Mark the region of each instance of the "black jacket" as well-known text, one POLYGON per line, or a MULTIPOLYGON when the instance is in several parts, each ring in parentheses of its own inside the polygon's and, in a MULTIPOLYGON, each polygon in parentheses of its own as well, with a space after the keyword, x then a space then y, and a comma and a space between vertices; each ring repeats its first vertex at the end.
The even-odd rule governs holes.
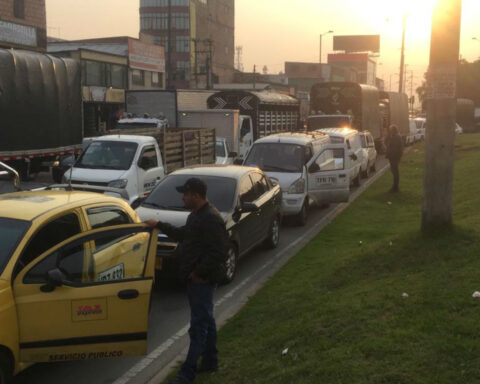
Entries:
POLYGON ((398 134, 395 134, 388 137, 386 145, 387 145, 386 154, 386 158, 390 160, 392 162, 399 162, 403 156, 404 146, 402 137, 398 134))
POLYGON ((186 280, 193 271, 199 277, 212 283, 221 283, 224 278, 228 239, 225 223, 219 212, 208 203, 198 211, 190 214, 184 227, 178 228, 166 223, 159 223, 158 228, 169 237, 181 243, 180 266, 180 277, 186 280))

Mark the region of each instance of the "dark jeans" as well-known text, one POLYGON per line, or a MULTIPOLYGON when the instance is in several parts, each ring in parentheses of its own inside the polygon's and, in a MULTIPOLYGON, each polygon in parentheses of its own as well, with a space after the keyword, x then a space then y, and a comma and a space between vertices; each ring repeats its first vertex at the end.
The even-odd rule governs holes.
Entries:
POLYGON ((399 190, 400 175, 399 174, 399 161, 394 161, 390 160, 391 171, 393 175, 393 185, 392 190, 397 191, 399 190))
POLYGON ((218 352, 216 348, 217 331, 214 316, 214 305, 213 301, 216 285, 210 284, 201 284, 188 281, 187 291, 191 312, 191 316, 189 333, 190 337, 190 344, 188 354, 186 360, 182 366, 179 375, 193 382, 196 376, 197 364, 200 357, 202 357, 202 366, 213 369, 218 367, 218 352))

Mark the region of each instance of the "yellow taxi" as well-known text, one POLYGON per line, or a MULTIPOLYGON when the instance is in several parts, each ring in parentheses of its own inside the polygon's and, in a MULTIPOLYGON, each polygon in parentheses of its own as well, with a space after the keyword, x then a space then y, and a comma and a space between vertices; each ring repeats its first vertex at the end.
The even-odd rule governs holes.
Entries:
POLYGON ((6 383, 13 376, 32 363, 90 359, 145 354, 147 347, 147 329, 150 298, 154 277, 157 232, 142 225, 137 215, 124 200, 101 194, 75 191, 46 190, 31 192, 18 192, 0 195, 0 383, 6 383))

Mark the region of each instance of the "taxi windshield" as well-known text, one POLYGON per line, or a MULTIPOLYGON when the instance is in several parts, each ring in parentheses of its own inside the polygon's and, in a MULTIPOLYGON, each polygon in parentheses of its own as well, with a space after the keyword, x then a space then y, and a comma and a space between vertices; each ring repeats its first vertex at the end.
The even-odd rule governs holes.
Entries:
POLYGON ((4 218, 0 218, 0 274, 2 273, 12 254, 18 244, 21 240, 24 234, 28 228, 30 224, 29 222, 25 221, 4 218))

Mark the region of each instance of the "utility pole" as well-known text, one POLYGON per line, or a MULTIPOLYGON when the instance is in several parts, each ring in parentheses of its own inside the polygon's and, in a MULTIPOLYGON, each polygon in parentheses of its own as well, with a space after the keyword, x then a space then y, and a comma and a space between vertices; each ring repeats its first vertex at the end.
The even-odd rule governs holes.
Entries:
POLYGON ((213 87, 213 42, 210 38, 204 41, 207 45, 207 60, 206 64, 207 74, 207 89, 212 89, 213 87))
POLYGON ((413 91, 414 75, 414 70, 410 71, 410 87, 411 105, 411 112, 413 116, 414 108, 414 95, 413 91))
POLYGON ((172 63, 171 59, 172 57, 171 53, 172 49, 172 18, 171 13, 172 9, 171 4, 171 0, 168 0, 168 18, 167 25, 168 29, 167 40, 167 89, 170 89, 172 85, 172 63))
POLYGON ((407 19, 407 15, 406 13, 403 17, 403 26, 402 37, 401 58, 399 80, 399 93, 403 93, 404 81, 405 61, 405 49, 406 29, 407 19))
POLYGON ((254 65, 253 76, 253 88, 255 91, 256 87, 256 65, 254 65))
POLYGON ((198 43, 199 41, 195 38, 192 39, 192 40, 194 52, 194 74, 195 84, 195 88, 198 89, 198 53, 199 55, 198 48, 198 43))
POLYGON ((459 56, 461 19, 462 0, 437 0, 433 21, 431 41, 430 60, 427 83, 427 109, 426 158, 424 181, 424 199, 422 213, 422 230, 430 230, 445 227, 449 227, 453 224, 452 213, 453 180, 454 168, 454 150, 456 110, 456 95, 457 75, 459 56))

